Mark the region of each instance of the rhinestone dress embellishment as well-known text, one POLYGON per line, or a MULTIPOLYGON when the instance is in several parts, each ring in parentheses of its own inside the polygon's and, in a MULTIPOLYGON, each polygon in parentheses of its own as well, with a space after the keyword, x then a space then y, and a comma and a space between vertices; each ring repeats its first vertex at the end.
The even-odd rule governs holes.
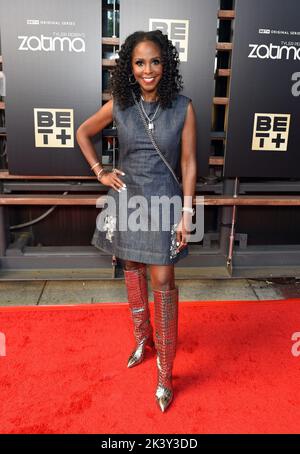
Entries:
POLYGON ((107 232, 106 235, 106 239, 107 239, 111 242, 112 242, 112 238, 114 234, 114 232, 116 228, 116 217, 111 215, 106 215, 104 219, 104 223, 103 230, 107 232))

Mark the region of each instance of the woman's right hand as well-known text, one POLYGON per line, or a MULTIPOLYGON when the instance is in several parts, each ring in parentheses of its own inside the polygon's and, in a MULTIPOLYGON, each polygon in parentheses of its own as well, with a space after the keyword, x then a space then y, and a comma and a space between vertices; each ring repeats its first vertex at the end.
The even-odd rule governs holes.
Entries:
POLYGON ((122 180, 116 175, 125 175, 125 173, 115 168, 114 171, 108 172, 105 171, 100 177, 99 181, 103 184, 111 187, 119 192, 126 189, 126 184, 122 182, 122 180))

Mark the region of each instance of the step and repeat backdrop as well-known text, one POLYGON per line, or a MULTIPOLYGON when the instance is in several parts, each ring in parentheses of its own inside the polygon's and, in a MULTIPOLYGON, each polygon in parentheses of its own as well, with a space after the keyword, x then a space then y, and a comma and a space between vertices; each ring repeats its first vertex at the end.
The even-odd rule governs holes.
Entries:
MULTIPOLYGON (((10 174, 41 175, 91 175, 89 167, 77 144, 75 135, 77 127, 89 116, 101 107, 101 0, 91 0, 85 2, 78 0, 0 0, 0 21, 1 47, 3 58, 3 69, 6 81, 5 118, 7 134, 8 166, 10 174)), ((101 153, 101 136, 93 138, 97 152, 101 153)))
POLYGON ((236 0, 236 18, 234 22, 234 38, 232 60, 232 70, 230 90, 230 99, 224 173, 225 177, 283 177, 300 178, 300 7, 299 0, 262 0, 236 0))
MULTIPOLYGON (((90 175, 91 171, 77 144, 75 134, 78 126, 101 107, 102 5, 101 0, 89 0, 88 5, 80 0, 0 0, 0 21, 1 47, 6 86, 5 107, 9 170, 10 174, 41 175, 90 175)), ((237 0, 232 59, 232 70, 224 171, 224 177, 300 177, 300 108, 300 15, 299 0, 289 0, 283 5, 282 0, 237 0)), ((192 98, 197 117, 198 141, 198 176, 207 176, 209 169, 210 137, 213 91, 218 0, 138 0, 120 0, 120 44, 134 31, 159 29, 166 33, 178 50, 180 58, 180 69, 184 83, 183 93, 192 98)), ((93 138, 97 153, 101 155, 101 134, 93 138)))
POLYGON ((158 29, 168 36, 179 52, 180 64, 180 72, 183 78, 184 87, 182 94, 189 96, 192 100, 197 117, 198 142, 197 146, 198 176, 206 176, 209 172, 209 163, 211 132, 211 124, 214 82, 214 68, 216 49, 217 15, 220 0, 151 0, 147 1, 121 0, 120 5, 120 33, 121 43, 130 34, 137 30, 153 30, 158 29))
MULTIPOLYGON (((86 175, 92 174, 76 142, 75 132, 79 124, 101 107, 101 13, 102 5, 100 0, 54 0, 50 2, 41 0, 0 0, 1 8, 0 20, 3 67, 7 82, 5 101, 9 172, 13 174, 68 175, 86 175)), ((198 121, 198 175, 207 175, 210 143, 217 19, 219 0, 120 0, 120 40, 121 44, 129 34, 137 30, 148 30, 161 29, 179 50, 184 86, 183 93, 192 98, 198 121)), ((101 153, 101 139, 95 140, 97 151, 101 153)))

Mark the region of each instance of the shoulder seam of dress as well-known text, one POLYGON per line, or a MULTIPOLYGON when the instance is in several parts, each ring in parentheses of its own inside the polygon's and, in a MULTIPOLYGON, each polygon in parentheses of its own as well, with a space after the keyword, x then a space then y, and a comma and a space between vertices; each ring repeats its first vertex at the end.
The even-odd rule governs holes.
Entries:
POLYGON ((189 97, 190 96, 185 95, 181 95, 185 98, 187 98, 185 99, 189 102, 193 100, 189 97))

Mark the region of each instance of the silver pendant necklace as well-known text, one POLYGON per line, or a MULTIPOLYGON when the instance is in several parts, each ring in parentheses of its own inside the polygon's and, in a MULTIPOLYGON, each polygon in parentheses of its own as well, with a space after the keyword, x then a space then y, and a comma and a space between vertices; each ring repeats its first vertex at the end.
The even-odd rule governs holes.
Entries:
POLYGON ((159 103, 155 111, 151 119, 149 117, 145 111, 141 100, 145 101, 144 100, 144 99, 141 95, 140 103, 142 110, 144 114, 148 121, 148 129, 150 130, 154 130, 154 125, 153 121, 158 112, 160 108, 160 107, 159 103))

